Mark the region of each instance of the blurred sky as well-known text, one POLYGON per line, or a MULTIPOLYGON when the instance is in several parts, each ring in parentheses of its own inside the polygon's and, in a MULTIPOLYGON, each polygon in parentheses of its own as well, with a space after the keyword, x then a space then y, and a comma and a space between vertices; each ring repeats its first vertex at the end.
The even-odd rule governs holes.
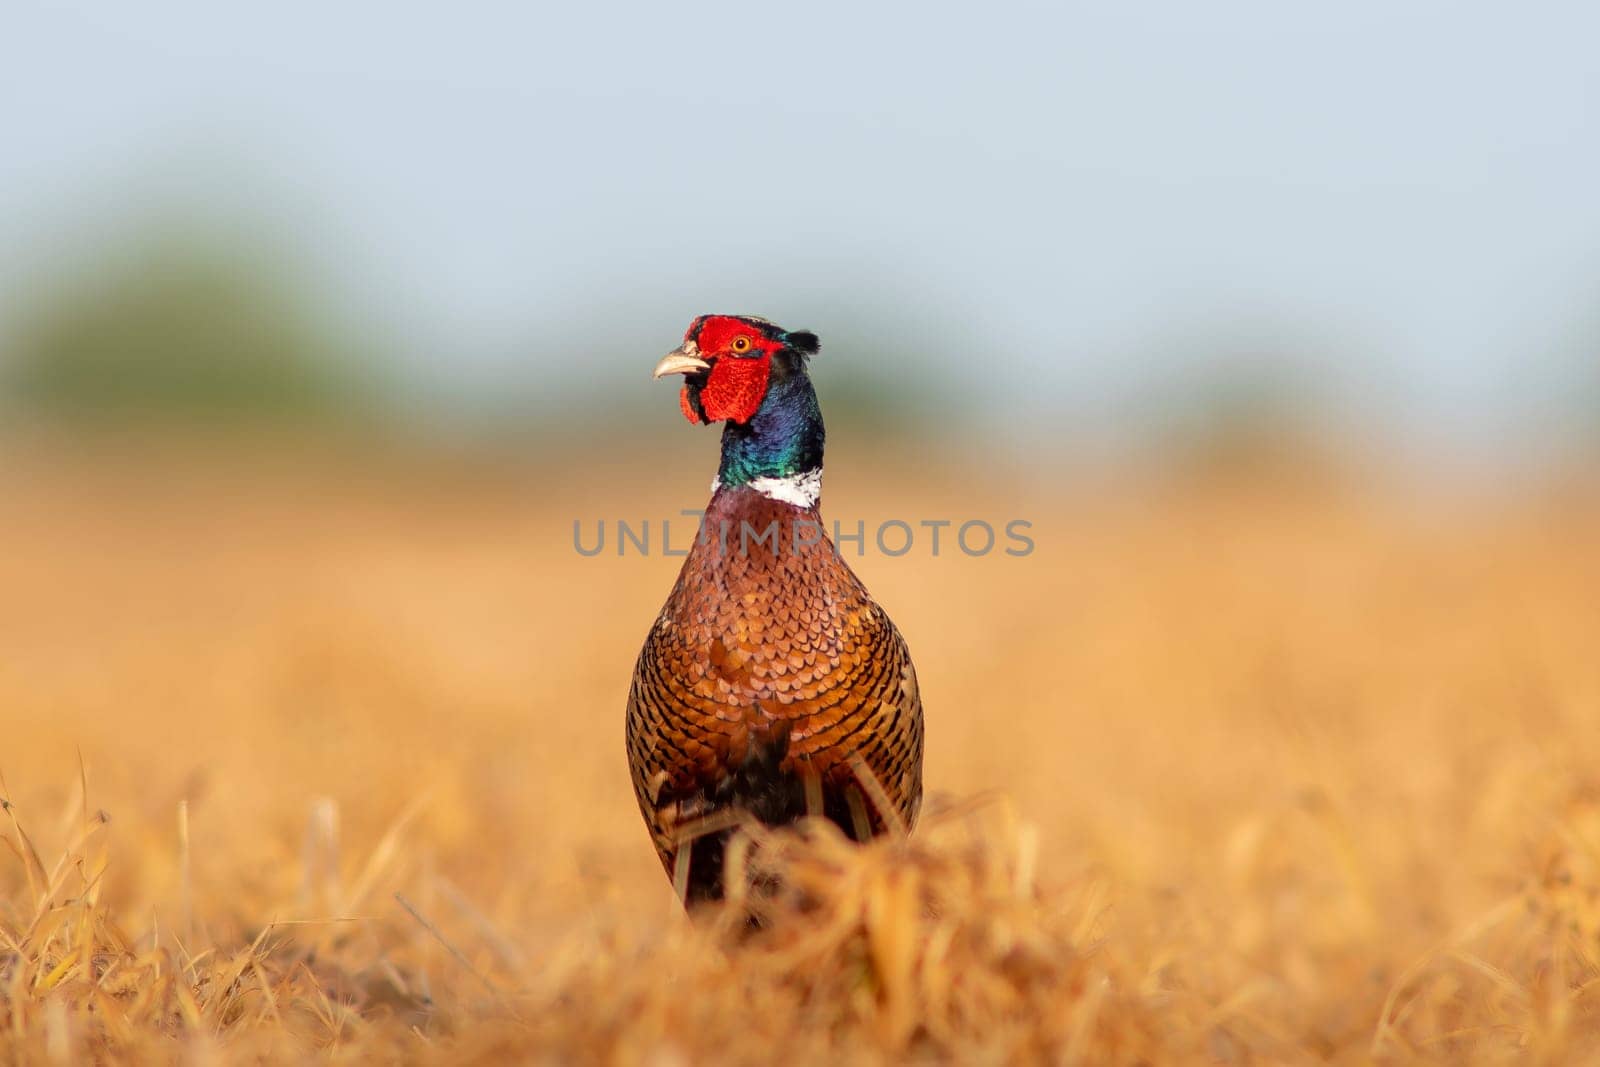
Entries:
POLYGON ((187 203, 288 238, 315 263, 323 293, 358 319, 382 325, 388 351, 444 393, 490 388, 508 375, 580 392, 588 381, 635 382, 699 311, 747 310, 822 333, 825 359, 872 361, 875 321, 906 335, 883 372, 964 397, 969 414, 1021 438, 1073 429, 1115 434, 1139 396, 1161 396, 1230 359, 1307 378, 1348 427, 1383 426, 1425 447, 1474 458, 1544 439, 1600 356, 1600 8, 1588 4, 1254 3, 1071 5, 436 5, 425 15, 396 4, 7 2, 0 57, 0 275, 14 295, 35 278, 42 248, 92 242, 119 218, 187 203))

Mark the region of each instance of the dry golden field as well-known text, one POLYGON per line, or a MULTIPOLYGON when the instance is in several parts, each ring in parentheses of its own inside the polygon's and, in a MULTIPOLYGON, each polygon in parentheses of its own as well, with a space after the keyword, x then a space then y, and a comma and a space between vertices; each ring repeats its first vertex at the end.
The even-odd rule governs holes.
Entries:
POLYGON ((0 1061, 522 1058, 657 1064, 783 1060, 1145 1063, 1596 1062, 1600 1037, 1600 506, 1583 494, 1428 494, 1306 478, 1098 484, 937 468, 830 466, 828 518, 1030 518, 1038 549, 1027 559, 868 555, 856 568, 911 642, 927 707, 929 808, 912 839, 853 850, 824 832, 771 845, 791 887, 756 934, 726 917, 691 926, 676 907, 635 811, 621 746, 623 703, 636 650, 675 575, 676 559, 576 555, 571 521, 671 515, 702 502, 713 450, 703 437, 682 463, 642 472, 636 455, 572 469, 460 461, 78 457, 14 450, 0 464, 0 882, 0 1061))

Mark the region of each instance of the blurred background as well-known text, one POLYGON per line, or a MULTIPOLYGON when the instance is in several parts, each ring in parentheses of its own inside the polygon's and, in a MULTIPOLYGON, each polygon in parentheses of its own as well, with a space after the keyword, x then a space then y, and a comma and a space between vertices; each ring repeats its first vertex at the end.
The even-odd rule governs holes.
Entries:
MULTIPOLYGON (((629 788, 620 732, 632 662, 679 566, 673 557, 575 553, 572 523, 657 522, 703 504, 717 446, 649 371, 700 312, 754 313, 822 336, 813 371, 829 426, 827 520, 1032 521, 1030 557, 870 553, 852 564, 910 641, 927 709, 930 797, 1005 792, 1039 835, 1043 877, 1090 880, 1132 988, 1187 989, 1205 1022, 1252 1014, 1233 1034, 1270 1060, 1365 1058, 1390 990, 1432 946, 1523 886, 1556 886, 1474 948, 1488 964, 1439 970, 1438 1012, 1395 1022, 1419 1043, 1480 1025, 1524 1041, 1545 994, 1513 996, 1483 975, 1597 977, 1592 955, 1551 965, 1552 930, 1596 929, 1600 652, 1600 8, 1574 4, 843 5, 459 5, 95 3, 10 0, 0 42, 0 788, 51 863, 94 805, 113 813, 104 893, 140 944, 247 945, 265 917, 360 917, 311 936, 355 988, 392 961, 440 999, 481 991, 387 895, 402 889, 485 971, 512 947, 530 961, 583 925, 636 923, 647 939, 673 909, 629 788)), ((0 864, 0 886, 21 900, 23 868, 0 864)))
POLYGON ((991 455, 1053 452, 1101 463, 1273 436, 1495 478, 1593 455, 1600 432, 1600 75, 1588 49, 1600 22, 1583 4, 1508 10, 1440 3, 1351 3, 1311 14, 1261 2, 1114 11, 939 7, 909 13, 823 5, 778 14, 735 4, 519 11, 484 3, 425 16, 367 4, 281 4, 252 13, 165 1, 133 7, 25 1, 11 8, 0 105, 0 279, 6 418, 102 423, 317 424, 418 436, 550 433, 551 444, 669 426, 674 412, 644 377, 651 358, 703 310, 750 311, 822 333, 828 354, 819 366, 830 416, 921 439, 960 437, 991 455))

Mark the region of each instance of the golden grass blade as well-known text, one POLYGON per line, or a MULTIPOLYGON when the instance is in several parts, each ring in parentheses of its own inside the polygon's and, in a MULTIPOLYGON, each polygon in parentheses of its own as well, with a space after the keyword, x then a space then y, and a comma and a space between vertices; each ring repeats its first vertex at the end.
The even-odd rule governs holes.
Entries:
POLYGON ((674 896, 682 907, 689 904, 688 895, 690 880, 690 867, 692 860, 692 848, 689 842, 680 842, 674 854, 672 878, 674 896))
MULTIPOLYGON (((6 812, 16 836, 16 849, 23 861, 30 896, 36 909, 44 908, 44 900, 42 887, 48 884, 49 880, 38 854, 31 841, 22 828, 13 804, 4 796, 0 796, 0 808, 6 812)), ((0 790, 5 788, 3 778, 0 778, 0 790)))
POLYGON ((395 818, 383 834, 338 910, 347 914, 357 910, 361 904, 374 889, 377 883, 399 852, 401 839, 405 831, 426 805, 428 797, 425 793, 416 796, 395 818))
MULTIPOLYGON (((859 758, 852 758, 850 764, 852 772, 892 836, 900 838, 907 836, 908 829, 902 816, 869 766, 859 758)), ((865 840, 865 835, 858 833, 858 840, 865 840)), ((855 818, 854 804, 851 817, 855 818)))
POLYGON ((824 815, 824 802, 822 786, 820 775, 807 764, 801 769, 801 778, 804 790, 806 814, 811 817, 820 817, 824 815))
POLYGON ((526 957, 453 883, 441 875, 432 876, 433 883, 448 902, 477 929, 480 935, 506 966, 513 969, 519 969, 526 964, 526 957))
POLYGON ((474 976, 490 993, 498 998, 501 994, 495 985, 473 965, 463 952, 447 939, 443 935, 433 923, 421 914, 415 906, 401 894, 397 892, 393 897, 411 917, 429 933, 432 938, 447 950, 466 971, 474 976))
POLYGON ((861 790, 853 785, 844 790, 851 821, 852 836, 856 842, 867 842, 871 836, 871 827, 861 790))
POLYGON ((186 798, 177 804, 177 831, 179 852, 180 906, 182 937, 191 943, 194 939, 193 892, 191 846, 188 803, 186 798))

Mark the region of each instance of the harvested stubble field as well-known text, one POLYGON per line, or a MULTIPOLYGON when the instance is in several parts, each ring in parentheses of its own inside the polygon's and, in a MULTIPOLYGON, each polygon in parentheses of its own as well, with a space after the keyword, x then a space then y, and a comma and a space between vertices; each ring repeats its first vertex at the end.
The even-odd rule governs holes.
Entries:
POLYGON ((668 476, 625 463, 541 470, 456 463, 57 458, 14 453, 0 470, 0 907, 0 1060, 382 1058, 445 1062, 504 1057, 656 1063, 782 1059, 1286 1063, 1591 1061, 1600 1051, 1600 507, 1580 495, 1432 501, 1307 478, 1060 489, 954 474, 912 485, 884 470, 830 470, 828 518, 1030 518, 1038 550, 1028 558, 869 554, 856 567, 910 640, 927 704, 929 808, 912 840, 855 849, 822 832, 770 843, 789 888, 754 935, 729 916, 691 925, 676 909, 633 806, 621 745, 622 708, 634 654, 674 575, 674 558, 575 554, 571 521, 664 516, 700 504, 706 455, 668 476))

